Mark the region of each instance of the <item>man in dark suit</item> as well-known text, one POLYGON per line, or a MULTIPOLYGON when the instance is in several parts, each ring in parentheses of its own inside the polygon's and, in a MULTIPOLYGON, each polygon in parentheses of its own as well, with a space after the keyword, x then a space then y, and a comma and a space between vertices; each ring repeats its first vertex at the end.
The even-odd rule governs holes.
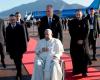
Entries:
POLYGON ((47 15, 41 18, 40 23, 38 29, 40 39, 43 39, 44 37, 44 33, 45 29, 51 29, 53 33, 53 37, 55 38, 59 38, 62 42, 63 37, 62 39, 62 30, 59 18, 57 15, 53 14, 53 9, 52 5, 47 5, 46 9, 46 13, 47 15))
POLYGON ((5 29, 4 22, 1 18, 0 21, 0 52, 1 58, 1 62, 4 68, 6 68, 6 66, 4 60, 4 50, 5 38, 5 29))
POLYGON ((29 36, 27 27, 26 22, 21 19, 21 13, 20 12, 16 12, 15 14, 17 21, 17 23, 22 25, 23 26, 25 31, 26 42, 26 44, 28 40, 29 42, 29 36))
POLYGON ((16 19, 15 15, 11 14, 9 17, 9 20, 10 22, 6 29, 6 49, 8 53, 9 54, 11 59, 13 59, 16 67, 17 71, 16 79, 18 80, 19 77, 20 79, 21 80, 22 80, 21 68, 22 62, 23 53, 25 53, 26 49, 26 43, 25 34, 23 26, 17 23, 16 24, 16 19))
POLYGON ((87 17, 89 20, 90 27, 89 40, 89 45, 92 46, 93 52, 93 56, 92 60, 97 60, 96 57, 96 40, 99 36, 99 23, 98 16, 99 15, 95 14, 95 10, 92 8, 90 9, 90 13, 91 14, 87 15, 87 17))

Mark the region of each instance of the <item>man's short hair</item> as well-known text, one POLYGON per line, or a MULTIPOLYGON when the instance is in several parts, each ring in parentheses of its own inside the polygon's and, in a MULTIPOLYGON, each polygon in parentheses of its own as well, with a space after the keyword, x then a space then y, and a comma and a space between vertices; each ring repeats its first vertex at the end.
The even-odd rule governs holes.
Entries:
POLYGON ((15 15, 20 14, 20 12, 16 12, 15 15))
POLYGON ((22 14, 20 12, 16 12, 15 15, 22 14))
POLYGON ((94 10, 94 8, 90 8, 90 10, 94 10))
POLYGON ((15 15, 14 14, 10 14, 9 17, 14 17, 15 15))
POLYGON ((82 10, 81 9, 77 9, 76 12, 82 12, 82 10))
POLYGON ((48 4, 47 7, 49 7, 53 8, 53 5, 52 4, 48 4))

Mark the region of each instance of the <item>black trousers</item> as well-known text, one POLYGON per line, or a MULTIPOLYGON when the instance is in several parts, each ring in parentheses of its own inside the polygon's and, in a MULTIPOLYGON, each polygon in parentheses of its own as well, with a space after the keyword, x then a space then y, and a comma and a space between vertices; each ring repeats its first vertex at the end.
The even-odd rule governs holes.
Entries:
POLYGON ((96 53, 96 39, 94 39, 93 32, 93 30, 90 30, 89 39, 89 46, 92 46, 93 52, 93 57, 95 57, 96 53))
POLYGON ((4 63, 4 57, 5 59, 4 52, 3 46, 0 42, 0 52, 1 58, 1 62, 4 63))
POLYGON ((22 73, 21 74, 22 70, 22 67, 21 69, 22 65, 22 54, 14 52, 9 54, 11 55, 10 56, 12 60, 13 58, 17 71, 17 76, 21 77, 22 73))

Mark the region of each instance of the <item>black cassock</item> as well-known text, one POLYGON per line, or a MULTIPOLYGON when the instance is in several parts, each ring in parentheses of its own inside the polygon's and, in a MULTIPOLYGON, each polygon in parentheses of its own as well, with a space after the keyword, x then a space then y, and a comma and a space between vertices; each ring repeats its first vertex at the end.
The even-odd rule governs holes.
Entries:
POLYGON ((76 19, 73 19, 68 21, 69 31, 71 37, 70 46, 70 52, 72 60, 73 68, 73 74, 78 74, 83 73, 83 74, 87 72, 87 67, 89 59, 89 57, 87 49, 89 47, 85 46, 88 44, 87 38, 88 39, 89 28, 88 25, 88 21, 85 19, 80 20, 76 19), (80 40, 83 40, 83 43, 82 44, 78 44, 79 39, 80 40))

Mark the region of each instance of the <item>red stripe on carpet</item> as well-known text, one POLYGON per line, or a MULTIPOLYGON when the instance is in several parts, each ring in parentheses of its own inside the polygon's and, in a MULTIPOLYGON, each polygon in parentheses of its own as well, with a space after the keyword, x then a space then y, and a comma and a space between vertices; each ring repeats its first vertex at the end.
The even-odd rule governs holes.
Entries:
MULTIPOLYGON (((90 67, 89 69, 88 67, 89 74, 88 72, 88 77, 84 78, 82 78, 81 74, 80 74, 76 76, 72 76, 72 65, 70 56, 67 54, 63 54, 61 58, 65 61, 65 69, 66 73, 65 76, 65 80, 100 80, 100 70, 98 70, 94 68, 90 67)), ((28 48, 26 53, 24 54, 23 59, 22 61, 25 67, 29 74, 30 75, 32 75, 33 71, 34 61, 35 57, 35 53, 34 52, 37 42, 35 39, 30 38, 30 40, 28 44, 28 48)))

